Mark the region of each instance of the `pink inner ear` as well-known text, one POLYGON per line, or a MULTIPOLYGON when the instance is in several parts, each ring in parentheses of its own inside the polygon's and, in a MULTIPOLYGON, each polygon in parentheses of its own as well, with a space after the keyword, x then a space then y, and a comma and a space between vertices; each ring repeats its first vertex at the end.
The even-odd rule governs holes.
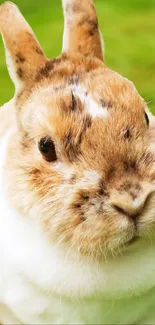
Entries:
POLYGON ((6 52, 6 57, 8 65, 9 72, 13 81, 14 81, 17 90, 26 83, 31 81, 33 78, 33 76, 37 69, 45 64, 46 59, 42 50, 39 44, 34 35, 32 30, 20 12, 15 4, 7 2, 0 6, 0 28, 5 46, 6 52))

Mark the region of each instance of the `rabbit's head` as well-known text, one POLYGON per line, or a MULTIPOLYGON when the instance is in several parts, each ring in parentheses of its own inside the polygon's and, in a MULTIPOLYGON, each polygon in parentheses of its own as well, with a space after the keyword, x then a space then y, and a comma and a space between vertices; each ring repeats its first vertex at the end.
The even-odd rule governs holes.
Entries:
POLYGON ((0 26, 5 46, 9 71, 16 88, 15 101, 16 127, 12 125, 13 130, 8 144, 4 175, 5 184, 8 198, 16 210, 20 211, 24 218, 30 218, 37 222, 48 235, 52 242, 58 242, 73 248, 83 255, 103 257, 106 251, 110 252, 120 250, 124 245, 128 246, 136 239, 145 238, 149 235, 155 236, 155 170, 154 165, 155 155, 150 144, 149 131, 149 113, 145 102, 140 96, 132 83, 107 67, 103 62, 102 48, 96 13, 92 0, 63 0, 65 24, 62 55, 52 60, 46 58, 31 29, 15 5, 8 2, 3 4, 0 8, 0 26))

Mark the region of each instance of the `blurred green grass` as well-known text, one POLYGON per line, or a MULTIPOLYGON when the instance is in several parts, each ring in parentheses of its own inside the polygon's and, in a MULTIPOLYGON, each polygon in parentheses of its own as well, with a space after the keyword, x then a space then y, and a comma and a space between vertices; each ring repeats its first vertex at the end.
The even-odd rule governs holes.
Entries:
MULTIPOLYGON (((95 2, 99 18, 100 28, 103 34, 105 43, 105 60, 107 65, 111 68, 117 71, 134 82, 139 92, 145 99, 155 114, 155 0, 96 0, 95 2)), ((20 8, 25 17, 32 27, 48 57, 54 57, 60 54, 61 48, 63 29, 63 16, 61 6, 61 0, 13 0, 20 8)), ((11 98, 14 92, 14 87, 8 75, 5 62, 4 50, 1 40, 0 45, 0 105, 11 98)))

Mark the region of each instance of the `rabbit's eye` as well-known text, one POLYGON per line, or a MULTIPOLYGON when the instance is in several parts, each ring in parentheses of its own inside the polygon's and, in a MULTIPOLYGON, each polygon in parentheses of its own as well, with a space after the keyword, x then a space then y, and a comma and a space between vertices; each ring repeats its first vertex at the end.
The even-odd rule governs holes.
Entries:
POLYGON ((54 162, 58 159, 57 158, 54 142, 50 139, 52 138, 46 137, 44 138, 42 138, 39 143, 39 149, 44 159, 49 162, 54 162))
POLYGON ((147 125, 148 127, 149 125, 149 118, 146 112, 145 113, 145 118, 147 125))

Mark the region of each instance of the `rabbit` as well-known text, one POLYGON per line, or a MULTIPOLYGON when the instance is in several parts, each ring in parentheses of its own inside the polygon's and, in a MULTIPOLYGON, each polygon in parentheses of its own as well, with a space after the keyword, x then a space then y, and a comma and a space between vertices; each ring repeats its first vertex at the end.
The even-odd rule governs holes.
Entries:
POLYGON ((93 0, 62 0, 64 15, 64 31, 62 51, 61 55, 54 59, 47 59, 32 30, 14 3, 6 2, 0 6, 0 29, 4 44, 9 74, 15 86, 15 97, 0 109, 0 281, 0 324, 155 324, 155 318, 155 159, 155 121, 144 100, 138 93, 133 83, 107 67, 104 62, 103 44, 93 0))

